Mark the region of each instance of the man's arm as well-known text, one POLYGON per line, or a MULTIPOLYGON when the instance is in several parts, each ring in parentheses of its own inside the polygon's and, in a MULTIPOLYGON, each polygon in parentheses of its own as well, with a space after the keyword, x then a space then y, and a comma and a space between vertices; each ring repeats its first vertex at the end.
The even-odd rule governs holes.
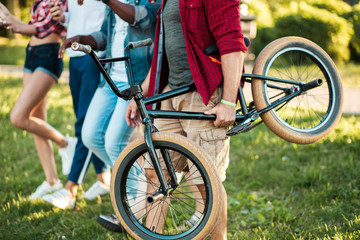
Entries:
POLYGON ((156 3, 148 3, 144 5, 137 6, 129 5, 131 4, 126 4, 116 0, 110 0, 108 4, 107 4, 110 8, 113 11, 122 19, 127 22, 131 25, 134 25, 143 29, 145 29, 153 26, 156 19, 157 14, 157 10, 159 9, 161 1, 157 0, 156 3))
POLYGON ((236 102, 237 96, 244 64, 244 53, 247 49, 244 43, 243 35, 241 30, 239 6, 240 2, 239 0, 227 0, 217 1, 205 0, 205 12, 207 13, 208 25, 209 29, 214 37, 221 56, 221 65, 223 77, 223 93, 222 98, 225 103, 220 103, 214 108, 206 112, 205 114, 216 114, 217 117, 213 124, 218 127, 226 127, 232 125, 235 120, 235 107, 229 105, 236 102))
MULTIPOLYGON (((221 63, 222 71, 224 79, 223 84, 223 90, 222 99, 228 102, 235 104, 237 99, 238 90, 240 83, 244 62, 244 53, 240 51, 241 52, 234 52, 226 54, 221 56, 221 63)), ((236 115, 236 108, 227 104, 221 102, 210 110, 204 113, 208 115, 212 114, 216 114, 216 119, 213 124, 217 127, 226 127, 230 126, 234 123, 236 115)))
POLYGON ((122 19, 130 24, 133 24, 135 19, 135 7, 131 5, 123 3, 119 1, 115 0, 110 0, 108 4, 107 4, 111 9, 113 11, 122 19))

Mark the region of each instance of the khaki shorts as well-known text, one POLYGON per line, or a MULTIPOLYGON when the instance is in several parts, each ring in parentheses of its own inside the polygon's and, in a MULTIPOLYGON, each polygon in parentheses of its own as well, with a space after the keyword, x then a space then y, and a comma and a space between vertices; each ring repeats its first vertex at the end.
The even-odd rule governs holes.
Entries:
MULTIPOLYGON (((229 162, 229 137, 226 136, 226 132, 229 128, 216 128, 213 123, 213 121, 203 120, 191 120, 169 119, 155 119, 154 124, 160 132, 169 132, 183 135, 200 146, 204 150, 208 153, 218 170, 221 181, 224 181, 226 177, 226 172, 229 162)), ((178 111, 204 112, 212 108, 221 101, 222 88, 218 88, 212 96, 208 105, 206 106, 203 102, 198 92, 195 91, 166 100, 161 103, 161 110, 178 111)), ((186 159, 175 159, 171 159, 176 170, 181 172, 186 164, 186 159)), ((144 168, 152 168, 152 166, 146 161, 144 168)), ((164 90, 164 92, 168 91, 171 89, 167 86, 164 90)), ((165 164, 162 161, 161 165, 164 170, 165 164)))

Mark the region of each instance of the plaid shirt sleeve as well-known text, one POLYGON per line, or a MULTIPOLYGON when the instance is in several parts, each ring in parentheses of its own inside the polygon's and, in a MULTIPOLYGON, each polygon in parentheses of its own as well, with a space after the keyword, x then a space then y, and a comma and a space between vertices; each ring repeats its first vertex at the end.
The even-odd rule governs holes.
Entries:
POLYGON ((221 55, 237 51, 242 51, 246 53, 247 49, 244 43, 244 39, 241 28, 240 21, 240 12, 239 10, 240 0, 220 0, 222 1, 205 0, 205 10, 207 14, 208 26, 212 34, 215 39, 221 55))
MULTIPOLYGON (((62 35, 66 30, 66 28, 61 24, 57 21, 53 20, 51 15, 50 12, 50 0, 46 0, 38 3, 35 9, 33 7, 31 10, 31 16, 32 18, 29 24, 35 26, 37 33, 36 37, 40 38, 44 38, 48 36, 52 33, 56 33, 60 35, 62 35)), ((60 2, 65 12, 67 8, 66 0, 61 0, 58 2, 60 2)), ((37 2, 36 0, 35 3, 37 2)))

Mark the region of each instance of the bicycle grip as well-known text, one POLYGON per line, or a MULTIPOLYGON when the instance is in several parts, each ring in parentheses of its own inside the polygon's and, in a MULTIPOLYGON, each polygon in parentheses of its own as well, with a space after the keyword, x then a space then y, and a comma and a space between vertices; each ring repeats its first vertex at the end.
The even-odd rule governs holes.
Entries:
POLYGON ((73 44, 72 42, 71 49, 75 51, 80 51, 85 53, 88 54, 92 51, 91 46, 87 45, 79 44, 81 43, 74 42, 73 44))
POLYGON ((129 42, 130 47, 131 45, 131 47, 129 48, 134 49, 139 47, 148 46, 152 45, 152 41, 153 43, 152 39, 149 38, 141 41, 133 42, 129 42))

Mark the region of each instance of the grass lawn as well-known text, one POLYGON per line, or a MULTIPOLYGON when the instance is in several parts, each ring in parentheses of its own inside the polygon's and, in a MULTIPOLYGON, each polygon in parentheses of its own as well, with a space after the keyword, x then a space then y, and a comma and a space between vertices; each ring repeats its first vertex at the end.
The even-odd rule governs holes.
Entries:
MULTIPOLYGON (((297 145, 283 141, 272 133, 263 125, 247 133, 233 137, 231 143, 231 160, 225 183, 228 195, 228 210, 229 218, 228 227, 229 239, 360 239, 360 116, 347 115, 342 118, 338 127, 323 141, 310 145, 297 145)), ((0 182, 0 239, 132 239, 125 234, 117 234, 106 231, 94 220, 99 213, 108 214, 113 213, 109 195, 93 201, 77 200, 75 210, 61 210, 50 206, 42 201, 30 201, 26 199, 44 179, 42 168, 36 152, 31 134, 14 128, 9 121, 9 114, 18 94, 21 90, 21 79, 5 79, 0 77, 0 163, 1 167, 0 182)), ((73 124, 75 120, 72 108, 69 88, 65 83, 59 83, 49 92, 48 107, 48 122, 63 133, 74 134, 73 124)), ((92 165, 82 187, 86 190, 95 182, 96 176, 92 165)), ((61 167, 60 157, 56 155, 57 167, 60 174, 61 167)), ((60 175, 64 184, 67 176, 60 175)), ((56 153, 58 146, 53 146, 56 153)))

